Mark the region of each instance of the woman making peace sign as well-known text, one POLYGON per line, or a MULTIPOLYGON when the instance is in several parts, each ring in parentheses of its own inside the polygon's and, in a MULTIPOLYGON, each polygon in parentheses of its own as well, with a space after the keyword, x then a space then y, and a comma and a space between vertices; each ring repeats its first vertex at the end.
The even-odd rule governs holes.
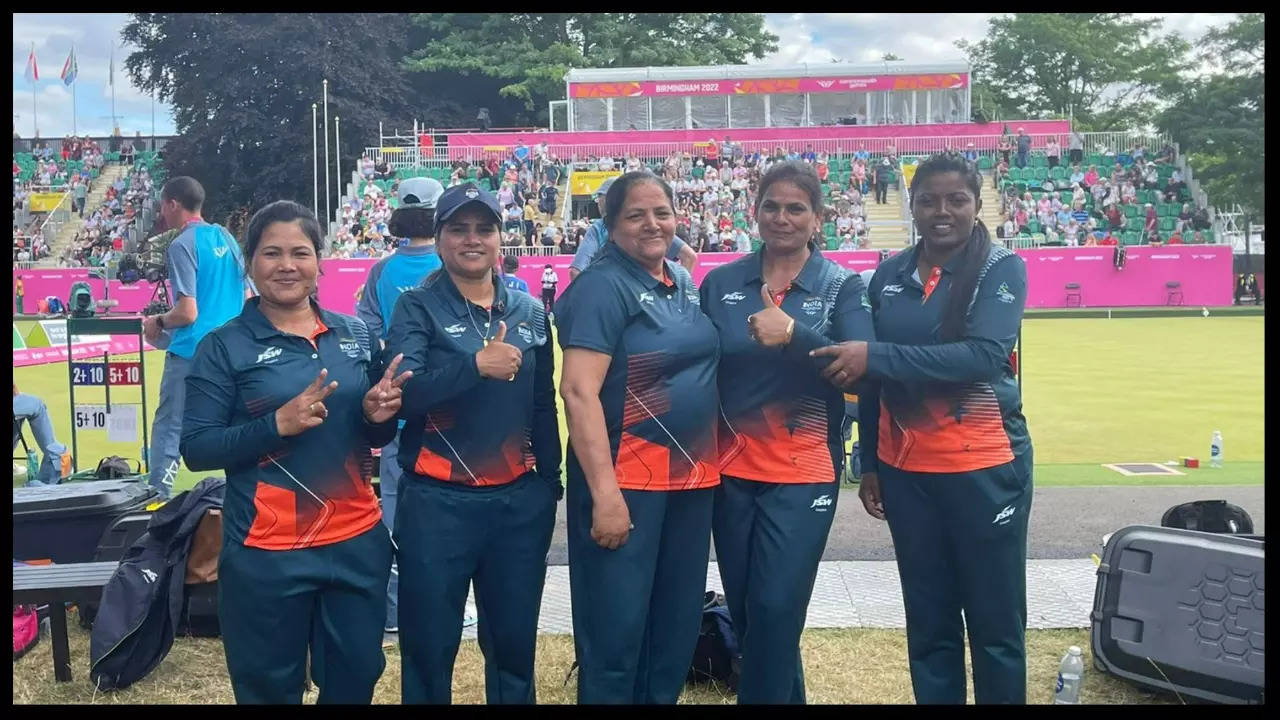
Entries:
POLYGON ((369 703, 385 664, 381 643, 392 548, 370 481, 372 462, 369 447, 382 447, 392 438, 403 385, 411 373, 395 376, 399 356, 381 373, 365 324, 356 318, 323 310, 311 298, 316 286, 322 232, 313 213, 293 202, 278 201, 259 210, 249 222, 244 243, 249 273, 261 295, 245 303, 241 314, 208 335, 198 346, 187 382, 181 453, 190 470, 226 470, 227 482, 219 573, 219 616, 233 689, 238 703, 301 703, 307 647, 312 644, 313 667, 322 703, 369 703))

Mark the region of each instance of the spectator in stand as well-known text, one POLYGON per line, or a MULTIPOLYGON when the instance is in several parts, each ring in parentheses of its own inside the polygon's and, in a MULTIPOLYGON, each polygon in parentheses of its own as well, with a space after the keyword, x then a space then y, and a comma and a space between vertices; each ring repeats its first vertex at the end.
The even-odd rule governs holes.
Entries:
POLYGON ((719 145, 713 137, 708 142, 706 148, 706 165, 718 168, 719 164, 720 150, 719 145))
POLYGON ((1019 127, 1017 131, 1016 145, 1017 151, 1017 158, 1016 163, 1019 168, 1026 168, 1031 145, 1031 139, 1026 133, 1023 127, 1019 127))
POLYGON ((1119 242, 1116 236, 1114 228, 1107 232, 1102 240, 1099 244, 1106 246, 1117 246, 1119 242))
POLYGON ((388 162, 383 155, 374 165, 374 174, 377 179, 389 180, 393 178, 393 174, 390 169, 388 162))
POLYGON ((1086 175, 1079 164, 1074 164, 1072 167, 1072 171, 1068 180, 1070 184, 1085 184, 1086 175))
POLYGON ((1159 180, 1157 168, 1155 163, 1148 163, 1142 174, 1143 184, 1145 189, 1159 189, 1159 180))
POLYGON ((88 185, 87 181, 77 180, 73 185, 73 195, 74 199, 73 208, 80 218, 84 218, 84 213, 88 190, 88 185))
POLYGON ((1068 143, 1069 155, 1069 162, 1077 167, 1082 162, 1083 156, 1083 147, 1084 141, 1083 136, 1077 129, 1073 129, 1070 134, 1068 143))
POLYGON ((1159 222, 1157 212, 1152 203, 1145 203, 1145 218, 1143 228, 1144 235, 1148 236, 1157 230, 1159 222))
POLYGON ((1147 245, 1156 246, 1162 246, 1163 242, 1158 231, 1153 229, 1145 234, 1145 241, 1147 245))
POLYGON ((1159 156, 1154 161, 1158 163, 1173 163, 1176 159, 1176 150, 1171 143, 1165 145, 1159 156))
POLYGON ((1079 245, 1080 226, 1073 217, 1064 226, 1062 236, 1066 246, 1073 247, 1079 245))
POLYGON ((1056 137, 1050 137, 1046 145, 1045 149, 1048 165, 1051 169, 1057 167, 1060 163, 1061 148, 1056 137))
POLYGON ((1184 243, 1183 237, 1179 231, 1175 230, 1168 239, 1168 245, 1180 245, 1184 243))
POLYGON ((886 204, 889 179, 892 174, 893 170, 890 159, 886 157, 877 165, 875 170, 876 192, 876 198, 877 204, 886 204))
POLYGON ((1192 226, 1193 214, 1190 203, 1184 203, 1175 223, 1175 231, 1181 234, 1192 226))
POLYGON ((502 272, 501 281, 509 290, 520 291, 531 295, 528 283, 515 274, 519 269, 520 265, 518 257, 514 255, 504 255, 502 259, 502 272))
POLYGON ((1107 220, 1109 229, 1113 231, 1118 231, 1123 229, 1126 224, 1126 217, 1117 204, 1111 204, 1104 213, 1107 220))
MULTIPOLYGON (((1181 171, 1175 168, 1170 177, 1169 181, 1164 190, 1165 198, 1166 202, 1172 203, 1178 200, 1182 190, 1185 186, 1181 171)), ((1153 168, 1155 163, 1152 163, 1153 168)))
POLYGON ((1007 131, 1001 136, 997 146, 997 150, 1006 166, 1010 164, 1011 160, 1010 156, 1013 150, 1014 146, 1012 139, 1007 131))
POLYGON ((965 159, 970 162, 977 163, 979 158, 979 154, 973 142, 968 142, 964 154, 965 159))
POLYGON ((1190 242, 1194 244, 1206 244, 1207 240, 1202 231, 1198 229, 1196 229, 1192 238, 1190 242))
POLYGON ((523 210, 523 231, 526 246, 531 247, 535 244, 535 225, 538 215, 538 209, 533 196, 531 195, 526 200, 523 210))
POLYGON ((369 181, 373 179, 375 172, 375 165, 372 159, 367 152, 361 157, 359 171, 366 181, 369 181))
POLYGON ((1199 207, 1194 213, 1192 222, 1196 230, 1207 230, 1211 228, 1211 224, 1207 207, 1199 207))

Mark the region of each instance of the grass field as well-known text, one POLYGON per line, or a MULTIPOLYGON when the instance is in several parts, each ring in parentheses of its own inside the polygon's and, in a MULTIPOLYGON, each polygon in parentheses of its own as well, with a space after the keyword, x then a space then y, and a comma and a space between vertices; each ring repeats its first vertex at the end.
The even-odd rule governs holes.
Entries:
MULTIPOLYGON (((1023 332, 1024 406, 1035 449, 1036 485, 1262 484, 1264 464, 1263 351, 1264 317, 1173 317, 1167 318, 1067 319, 1026 319, 1023 332), (1226 468, 1183 470, 1184 476, 1125 477, 1100 465, 1118 462, 1164 462, 1190 454, 1207 466, 1209 437, 1215 428, 1224 434, 1226 468)), ((70 446, 70 410, 65 364, 14 369, 20 390, 41 396, 50 407, 58 439, 70 446)), ((80 468, 90 467, 107 454, 140 458, 140 442, 131 446, 107 444, 104 430, 80 435, 80 468)), ((146 360, 150 412, 155 412, 164 353, 150 352, 146 360)), ((175 489, 189 488, 204 475, 182 470, 175 489)), ((78 402, 101 402, 101 390, 77 390, 78 402)), ((121 389, 112 392, 114 401, 139 401, 137 390, 121 389)), ((557 386, 559 378, 559 354, 557 350, 557 386)), ((561 411, 561 434, 566 435, 561 411)))
MULTIPOLYGON (((218 639, 180 638, 157 668, 132 687, 114 693, 96 693, 88 680, 89 634, 69 617, 73 682, 54 683, 50 646, 47 637, 13 666, 13 703, 18 704, 227 704, 235 702, 226 669, 222 642, 218 639)), ((899 630, 861 629, 805 630, 801 643, 805 666, 807 701, 813 704, 902 704, 914 702, 907 665, 905 634, 899 630)), ((1177 704, 1175 696, 1144 691, 1093 669, 1087 629, 1027 631, 1027 702, 1033 704, 1051 703, 1059 661, 1068 646, 1077 645, 1084 651, 1086 672, 1081 695, 1082 704, 1177 704)), ((564 682, 574 657, 571 635, 540 635, 537 652, 537 699, 540 704, 574 704, 577 678, 564 682)), ((484 703, 484 663, 476 642, 468 639, 460 647, 454 672, 453 701, 458 704, 484 703)), ((397 646, 385 650, 387 664, 373 696, 375 704, 400 704, 401 660, 397 646)), ((686 686, 680 704, 733 704, 736 697, 716 686, 686 686)), ((303 698, 307 704, 317 701, 314 691, 303 698)))

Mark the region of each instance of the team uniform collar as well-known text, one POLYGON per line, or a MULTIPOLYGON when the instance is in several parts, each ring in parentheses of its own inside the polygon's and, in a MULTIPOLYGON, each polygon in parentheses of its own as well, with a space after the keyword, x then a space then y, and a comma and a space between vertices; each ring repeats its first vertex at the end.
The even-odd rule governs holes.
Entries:
MULTIPOLYGON (((811 293, 815 292, 821 270, 825 260, 816 243, 812 240, 807 243, 811 254, 793 281, 790 286, 811 293)), ((765 247, 763 245, 753 253, 754 257, 752 261, 747 263, 748 271, 744 280, 748 283, 757 283, 763 281, 763 258, 765 247)))
MULTIPOLYGON (((438 286, 447 302, 456 315, 463 315, 469 312, 471 307, 476 305, 464 297, 447 271, 443 268, 430 276, 425 284, 428 287, 438 286)), ((492 309, 497 316, 505 312, 509 299, 507 289, 497 271, 492 271, 491 278, 494 288, 494 297, 492 309)))
MULTIPOLYGON (((245 302, 241 317, 256 339, 263 340, 268 338, 287 335, 272 324, 260 310, 260 296, 255 296, 245 302)), ((314 297, 309 299, 309 303, 313 312, 322 325, 327 329, 331 329, 340 323, 334 315, 320 307, 314 297)))

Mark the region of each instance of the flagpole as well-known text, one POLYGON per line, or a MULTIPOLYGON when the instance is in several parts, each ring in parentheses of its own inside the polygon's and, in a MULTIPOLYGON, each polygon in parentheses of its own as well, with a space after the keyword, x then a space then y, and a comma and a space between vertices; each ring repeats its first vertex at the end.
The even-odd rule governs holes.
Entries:
POLYGON ((319 214, 318 199, 318 164, 317 111, 318 107, 316 103, 312 103, 313 117, 312 127, 313 135, 313 207, 317 215, 319 214))
POLYGON ((109 83, 111 87, 112 97, 112 109, 113 131, 118 128, 116 116, 115 90, 114 85, 114 41, 112 45, 109 83))
POLYGON ((327 88, 328 82, 326 77, 323 82, 323 102, 324 124, 324 144, 325 164, 326 190, 325 194, 326 198, 326 215, 325 220, 322 226, 327 234, 329 225, 332 219, 332 213, 330 205, 331 196, 328 194, 331 187, 329 171, 329 126, 327 104, 327 88))
POLYGON ((32 43, 31 52, 32 61, 31 62, 32 68, 31 77, 33 100, 33 137, 38 137, 37 91, 36 86, 38 79, 38 66, 34 60, 34 43, 32 43))
POLYGON ((335 162, 336 168, 335 172, 337 180, 337 197, 336 201, 340 206, 341 200, 341 193, 343 182, 341 171, 340 144, 340 117, 335 115, 335 162))

